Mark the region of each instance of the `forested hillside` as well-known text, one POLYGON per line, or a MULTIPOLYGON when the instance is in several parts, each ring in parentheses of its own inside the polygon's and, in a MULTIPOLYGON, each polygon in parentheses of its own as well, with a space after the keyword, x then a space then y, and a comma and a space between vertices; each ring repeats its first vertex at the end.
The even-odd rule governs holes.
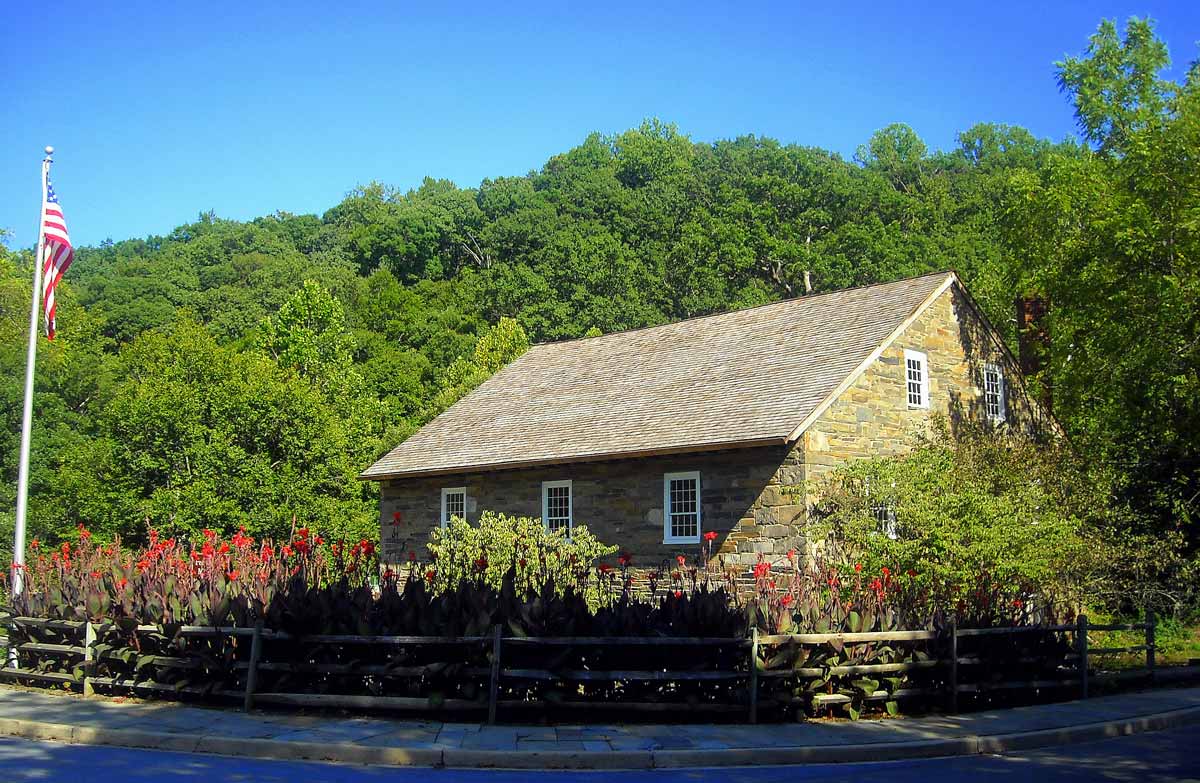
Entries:
MULTIPOLYGON (((615 136, 593 135, 525 176, 486 180, 474 189, 431 178, 409 193, 374 183, 357 188, 322 216, 278 214, 242 223, 206 214, 166 235, 82 248, 61 290, 60 338, 41 349, 32 487, 32 530, 51 539, 85 521, 94 530, 139 537, 148 522, 172 534, 243 525, 256 534, 286 534, 292 520, 340 535, 370 532, 376 518, 374 485, 358 483, 356 473, 531 342, 649 325, 803 294, 805 271, 818 292, 954 267, 1011 340, 1013 297, 1036 292, 1052 300, 1050 368, 1058 414, 1101 475, 1116 479, 1123 524, 1152 533, 1187 528, 1196 507, 1200 422, 1196 231, 1200 228, 1196 151, 1200 146, 1196 68, 1186 86, 1158 80, 1167 53, 1145 23, 1135 22, 1124 32, 1103 24, 1085 56, 1059 64, 1062 84, 1080 119, 1081 139, 1051 144, 1016 126, 982 124, 963 130, 954 149, 930 150, 910 127, 892 124, 867 139, 851 161, 824 150, 749 136, 703 144, 657 119, 615 136)), ((31 252, 6 252, 0 266, 0 518, 12 521, 31 252)))

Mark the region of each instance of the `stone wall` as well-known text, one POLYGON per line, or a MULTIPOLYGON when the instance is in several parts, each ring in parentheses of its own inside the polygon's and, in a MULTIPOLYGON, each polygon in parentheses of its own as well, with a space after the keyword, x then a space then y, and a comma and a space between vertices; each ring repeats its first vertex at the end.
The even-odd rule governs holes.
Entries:
POLYGON ((921 433, 928 433, 935 417, 942 416, 953 429, 968 421, 1017 431, 1030 435, 1048 435, 1055 427, 1024 387, 1018 367, 964 293, 955 285, 942 294, 805 433, 801 442, 808 478, 816 483, 826 473, 849 460, 901 453, 913 447, 921 433), (928 409, 910 409, 907 404, 904 349, 923 351, 928 357, 930 403, 928 409), (1003 424, 989 425, 984 408, 983 375, 986 363, 999 364, 1005 375, 1007 419, 1003 424))
POLYGON ((425 559, 430 532, 439 524, 442 487, 467 487, 467 521, 474 522, 484 510, 541 518, 541 482, 571 479, 574 524, 587 526, 600 540, 632 553, 636 564, 651 568, 682 553, 694 558, 701 550, 701 544, 663 544, 663 473, 699 470, 701 478, 701 528, 719 533, 715 547, 723 566, 753 565, 759 553, 780 553, 800 544, 799 526, 805 509, 784 494, 784 486, 802 484, 803 474, 799 451, 780 446, 639 459, 569 464, 561 466, 394 480, 383 483, 381 505, 382 546, 385 562, 403 562, 411 549, 425 559))

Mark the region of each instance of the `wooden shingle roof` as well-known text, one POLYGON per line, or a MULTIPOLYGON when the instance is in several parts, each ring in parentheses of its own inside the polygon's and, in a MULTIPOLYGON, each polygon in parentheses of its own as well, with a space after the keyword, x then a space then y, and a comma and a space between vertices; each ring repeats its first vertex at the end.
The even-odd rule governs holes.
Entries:
POLYGON ((956 279, 953 273, 943 272, 896 282, 803 297, 752 308, 602 336, 534 346, 371 466, 360 478, 377 479, 786 443, 796 438, 918 314, 956 279))

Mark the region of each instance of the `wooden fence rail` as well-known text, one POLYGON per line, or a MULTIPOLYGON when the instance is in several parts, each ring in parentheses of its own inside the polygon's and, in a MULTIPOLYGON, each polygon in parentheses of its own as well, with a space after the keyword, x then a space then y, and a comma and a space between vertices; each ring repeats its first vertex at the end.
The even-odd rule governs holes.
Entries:
POLYGON ((1155 621, 1151 614, 1144 623, 1096 625, 1082 614, 1075 624, 1002 628, 958 628, 954 621, 944 630, 904 630, 852 633, 759 634, 755 629, 746 638, 706 637, 538 637, 504 636, 499 625, 488 635, 466 636, 347 635, 323 634, 299 636, 263 627, 136 626, 136 634, 173 634, 170 643, 182 649, 189 639, 229 642, 234 647, 221 675, 241 683, 240 688, 218 687, 220 682, 165 684, 137 678, 142 666, 208 672, 221 667, 200 656, 141 654, 132 676, 98 676, 97 667, 121 657, 101 645, 117 628, 116 624, 0 616, 0 628, 21 629, 9 650, 9 666, 0 670, 0 678, 78 687, 88 696, 98 687, 170 695, 188 694, 239 699, 246 711, 258 703, 311 707, 423 710, 480 710, 492 724, 501 708, 624 709, 637 713, 700 709, 723 712, 742 711, 749 723, 757 722, 765 688, 771 704, 803 704, 814 710, 851 702, 945 696, 950 710, 958 711, 960 694, 1074 688, 1086 699, 1091 680, 1154 675, 1156 664, 1155 621), (466 698, 281 691, 262 684, 261 674, 367 678, 376 680, 430 677, 450 663, 361 663, 356 656, 346 662, 275 660, 277 642, 286 642, 285 649, 397 648, 404 651, 462 649, 467 662, 453 664, 458 675, 487 682, 483 698, 466 698), (593 685, 728 683, 726 695, 745 694, 732 702, 639 701, 621 698, 544 700, 532 690, 538 682, 578 689, 593 685), (788 647, 819 648, 882 642, 906 642, 938 646, 942 654, 902 662, 782 667, 769 666, 770 651, 788 647), (1047 657, 1012 655, 1003 663, 1035 666, 1032 679, 987 680, 962 674, 988 669, 989 657, 964 650, 963 643, 990 645, 1005 637, 1016 640, 1036 634, 1072 640, 1067 648, 1047 657), (938 678, 853 696, 831 692, 792 696, 792 682, 846 676, 930 674, 938 678), (563 664, 565 654, 600 655, 615 648, 679 649, 678 664, 645 668, 611 668, 563 664), (1144 654, 1144 668, 1096 677, 1089 670, 1099 656, 1144 654), (1104 631, 1145 632, 1138 645, 1090 647, 1088 633, 1104 631), (726 668, 707 668, 701 650, 710 650, 730 663, 726 668), (60 634, 56 641, 18 641, 30 632, 60 634), (522 659, 539 661, 539 666, 507 662, 505 651, 522 659), (505 687, 519 698, 504 698, 505 687))

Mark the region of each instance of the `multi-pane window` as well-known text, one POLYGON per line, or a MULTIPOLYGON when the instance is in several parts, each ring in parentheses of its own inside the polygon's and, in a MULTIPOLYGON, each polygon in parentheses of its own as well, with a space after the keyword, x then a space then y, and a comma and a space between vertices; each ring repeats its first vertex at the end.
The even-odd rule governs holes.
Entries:
POLYGON ((871 505, 871 512, 877 523, 879 531, 890 539, 894 540, 898 538, 898 529, 895 508, 893 504, 886 502, 876 502, 871 505))
POLYGON ((929 408, 929 385, 927 356, 923 353, 910 350, 904 350, 904 359, 907 403, 909 408, 929 408))
POLYGON ((700 510, 700 473, 694 472, 670 473, 664 475, 664 543, 681 543, 698 542, 700 538, 701 515, 700 510))
POLYGON ((441 515, 440 522, 443 529, 452 518, 457 517, 466 521, 466 490, 464 486, 454 488, 443 488, 441 495, 441 515))
POLYGON ((550 532, 565 531, 569 537, 572 525, 572 486, 570 480, 564 481, 548 481, 542 483, 542 512, 544 527, 550 532))
POLYGON ((1005 383, 1002 369, 997 364, 986 364, 984 371, 984 396, 985 410, 988 420, 995 422, 1003 422, 1006 418, 1005 383))

